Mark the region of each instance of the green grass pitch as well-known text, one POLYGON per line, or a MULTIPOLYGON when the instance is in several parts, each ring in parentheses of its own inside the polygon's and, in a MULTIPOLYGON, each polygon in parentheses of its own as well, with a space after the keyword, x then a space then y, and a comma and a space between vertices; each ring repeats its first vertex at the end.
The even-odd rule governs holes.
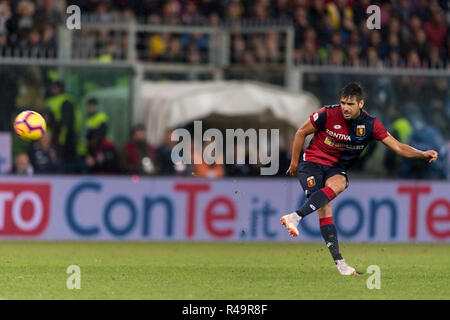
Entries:
POLYGON ((249 243, 119 242, 16 242, 2 241, 0 245, 0 298, 5 299, 149 299, 164 300, 225 299, 229 300, 264 299, 289 300, 308 299, 450 299, 450 244, 352 244, 341 243, 341 251, 349 264, 364 272, 369 265, 379 265, 381 272, 381 288, 369 290, 366 285, 369 274, 346 277, 339 275, 324 244, 286 243, 249 243), (65 286, 69 276, 66 272, 69 265, 79 265, 81 272, 81 288, 70 290, 65 286))

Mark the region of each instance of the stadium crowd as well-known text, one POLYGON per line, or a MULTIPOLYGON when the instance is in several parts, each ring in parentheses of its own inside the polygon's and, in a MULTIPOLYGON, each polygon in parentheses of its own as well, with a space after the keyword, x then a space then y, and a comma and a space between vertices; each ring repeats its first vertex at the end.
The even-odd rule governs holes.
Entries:
MULTIPOLYGON (((295 48, 293 57, 295 63, 361 66, 377 66, 423 68, 442 68, 450 63, 450 33, 448 29, 448 2, 444 0, 394 0, 390 1, 350 0, 258 0, 252 1, 232 0, 23 0, 0 0, 0 53, 4 55, 20 55, 42 57, 54 57, 57 49, 55 29, 64 19, 66 6, 74 4, 80 6, 82 14, 100 22, 137 20, 142 23, 155 24, 202 25, 225 25, 245 23, 268 25, 284 22, 291 23, 295 30, 295 48), (367 17, 366 8, 372 4, 379 5, 381 13, 381 30, 369 30, 366 25, 367 17)), ((164 33, 138 36, 139 58, 151 61, 201 63, 207 61, 208 35, 183 35, 179 36, 164 33)), ((253 35, 235 34, 231 42, 231 63, 245 65, 278 63, 283 60, 281 36, 275 32, 253 35)), ((126 34, 118 37, 107 31, 99 31, 96 35, 84 33, 85 45, 91 45, 97 56, 108 54, 117 59, 125 58, 123 46, 127 46, 126 34)))
MULTIPOLYGON (((64 20, 66 7, 73 4, 80 6, 83 15, 99 22, 136 20, 140 23, 190 25, 276 25, 286 23, 293 24, 295 35, 293 58, 295 63, 383 67, 436 68, 450 68, 450 31, 448 27, 449 14, 447 1, 429 0, 358 1, 354 0, 166 0, 0 0, 0 56, 12 56, 54 58, 58 50, 57 29, 64 20), (381 10, 381 30, 368 30, 366 9, 369 4, 378 4, 381 10)), ((85 107, 70 96, 61 83, 46 78, 48 71, 31 68, 22 73, 10 66, 3 66, 0 79, 1 109, 7 116, 0 118, 0 131, 9 131, 11 118, 19 106, 32 105, 48 106, 47 110, 40 109, 47 117, 50 130, 46 137, 15 154, 15 172, 27 174, 36 173, 110 173, 214 176, 259 175, 259 165, 232 165, 192 166, 181 163, 173 164, 170 158, 171 144, 168 140, 160 146, 150 146, 145 140, 145 128, 138 126, 134 127, 126 144, 120 145, 108 136, 108 118, 94 107, 99 103, 91 100, 85 107), (76 114, 82 109, 91 109, 92 121, 84 122, 85 130, 80 130, 76 114), (73 117, 63 116, 68 107, 74 110, 73 117), (54 101, 64 101, 60 106, 54 101), (26 91, 26 100, 22 91, 26 91)), ((368 90, 370 111, 401 139, 416 139, 418 146, 425 140, 421 134, 431 138, 438 146, 449 140, 450 104, 448 78, 398 77, 358 78, 354 76, 350 79, 360 81, 368 90), (431 130, 421 130, 432 124, 431 130)), ((200 34, 186 34, 154 33, 138 35, 138 59, 149 61, 187 63, 191 64, 207 62, 210 37, 200 34)), ((278 64, 284 60, 282 35, 273 31, 260 34, 246 34, 234 33, 230 43, 230 60, 232 64, 249 66, 278 64)), ((127 34, 118 35, 103 29, 95 32, 81 29, 79 38, 74 38, 73 48, 86 49, 105 61, 126 58, 127 34)), ((305 74, 304 88, 317 96, 323 104, 335 103, 335 95, 349 79, 344 75, 311 74, 305 74)), ((288 147, 280 156, 280 175, 284 175, 289 161, 288 147)), ((388 154, 383 161, 390 171, 399 167, 398 159, 388 154)), ((418 170, 416 164, 408 164, 403 170, 406 177, 424 170, 418 170)), ((362 161, 366 161, 373 151, 370 147, 362 161)))

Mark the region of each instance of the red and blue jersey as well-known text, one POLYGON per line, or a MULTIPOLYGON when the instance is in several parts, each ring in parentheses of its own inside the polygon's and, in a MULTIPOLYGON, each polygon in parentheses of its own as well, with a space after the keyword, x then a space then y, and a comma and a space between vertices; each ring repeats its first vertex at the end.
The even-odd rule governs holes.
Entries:
POLYGON ((380 121, 363 110, 358 118, 354 120, 346 120, 342 113, 342 109, 340 105, 323 106, 319 111, 315 112, 310 116, 310 120, 316 129, 316 132, 310 144, 304 153, 303 158, 304 161, 314 162, 333 167, 337 167, 345 169, 349 168, 352 164, 359 156, 366 146, 373 140, 382 140, 390 135, 380 121))

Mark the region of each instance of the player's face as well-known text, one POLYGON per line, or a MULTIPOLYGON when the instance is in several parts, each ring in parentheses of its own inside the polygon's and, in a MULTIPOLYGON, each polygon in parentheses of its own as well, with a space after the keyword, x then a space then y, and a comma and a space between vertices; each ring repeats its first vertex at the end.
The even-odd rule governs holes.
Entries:
POLYGON ((363 107, 364 101, 365 100, 356 101, 358 100, 354 97, 341 97, 340 102, 341 108, 342 106, 342 111, 343 115, 346 120, 355 119, 359 117, 361 108, 363 107))

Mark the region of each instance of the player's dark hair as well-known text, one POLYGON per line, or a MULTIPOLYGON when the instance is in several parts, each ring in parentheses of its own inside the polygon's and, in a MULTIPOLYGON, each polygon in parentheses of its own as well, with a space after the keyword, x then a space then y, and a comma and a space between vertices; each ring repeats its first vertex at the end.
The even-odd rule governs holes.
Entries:
POLYGON ((340 95, 341 98, 356 98, 357 102, 361 101, 361 100, 365 99, 365 95, 363 87, 358 83, 354 82, 348 84, 341 90, 340 95))

